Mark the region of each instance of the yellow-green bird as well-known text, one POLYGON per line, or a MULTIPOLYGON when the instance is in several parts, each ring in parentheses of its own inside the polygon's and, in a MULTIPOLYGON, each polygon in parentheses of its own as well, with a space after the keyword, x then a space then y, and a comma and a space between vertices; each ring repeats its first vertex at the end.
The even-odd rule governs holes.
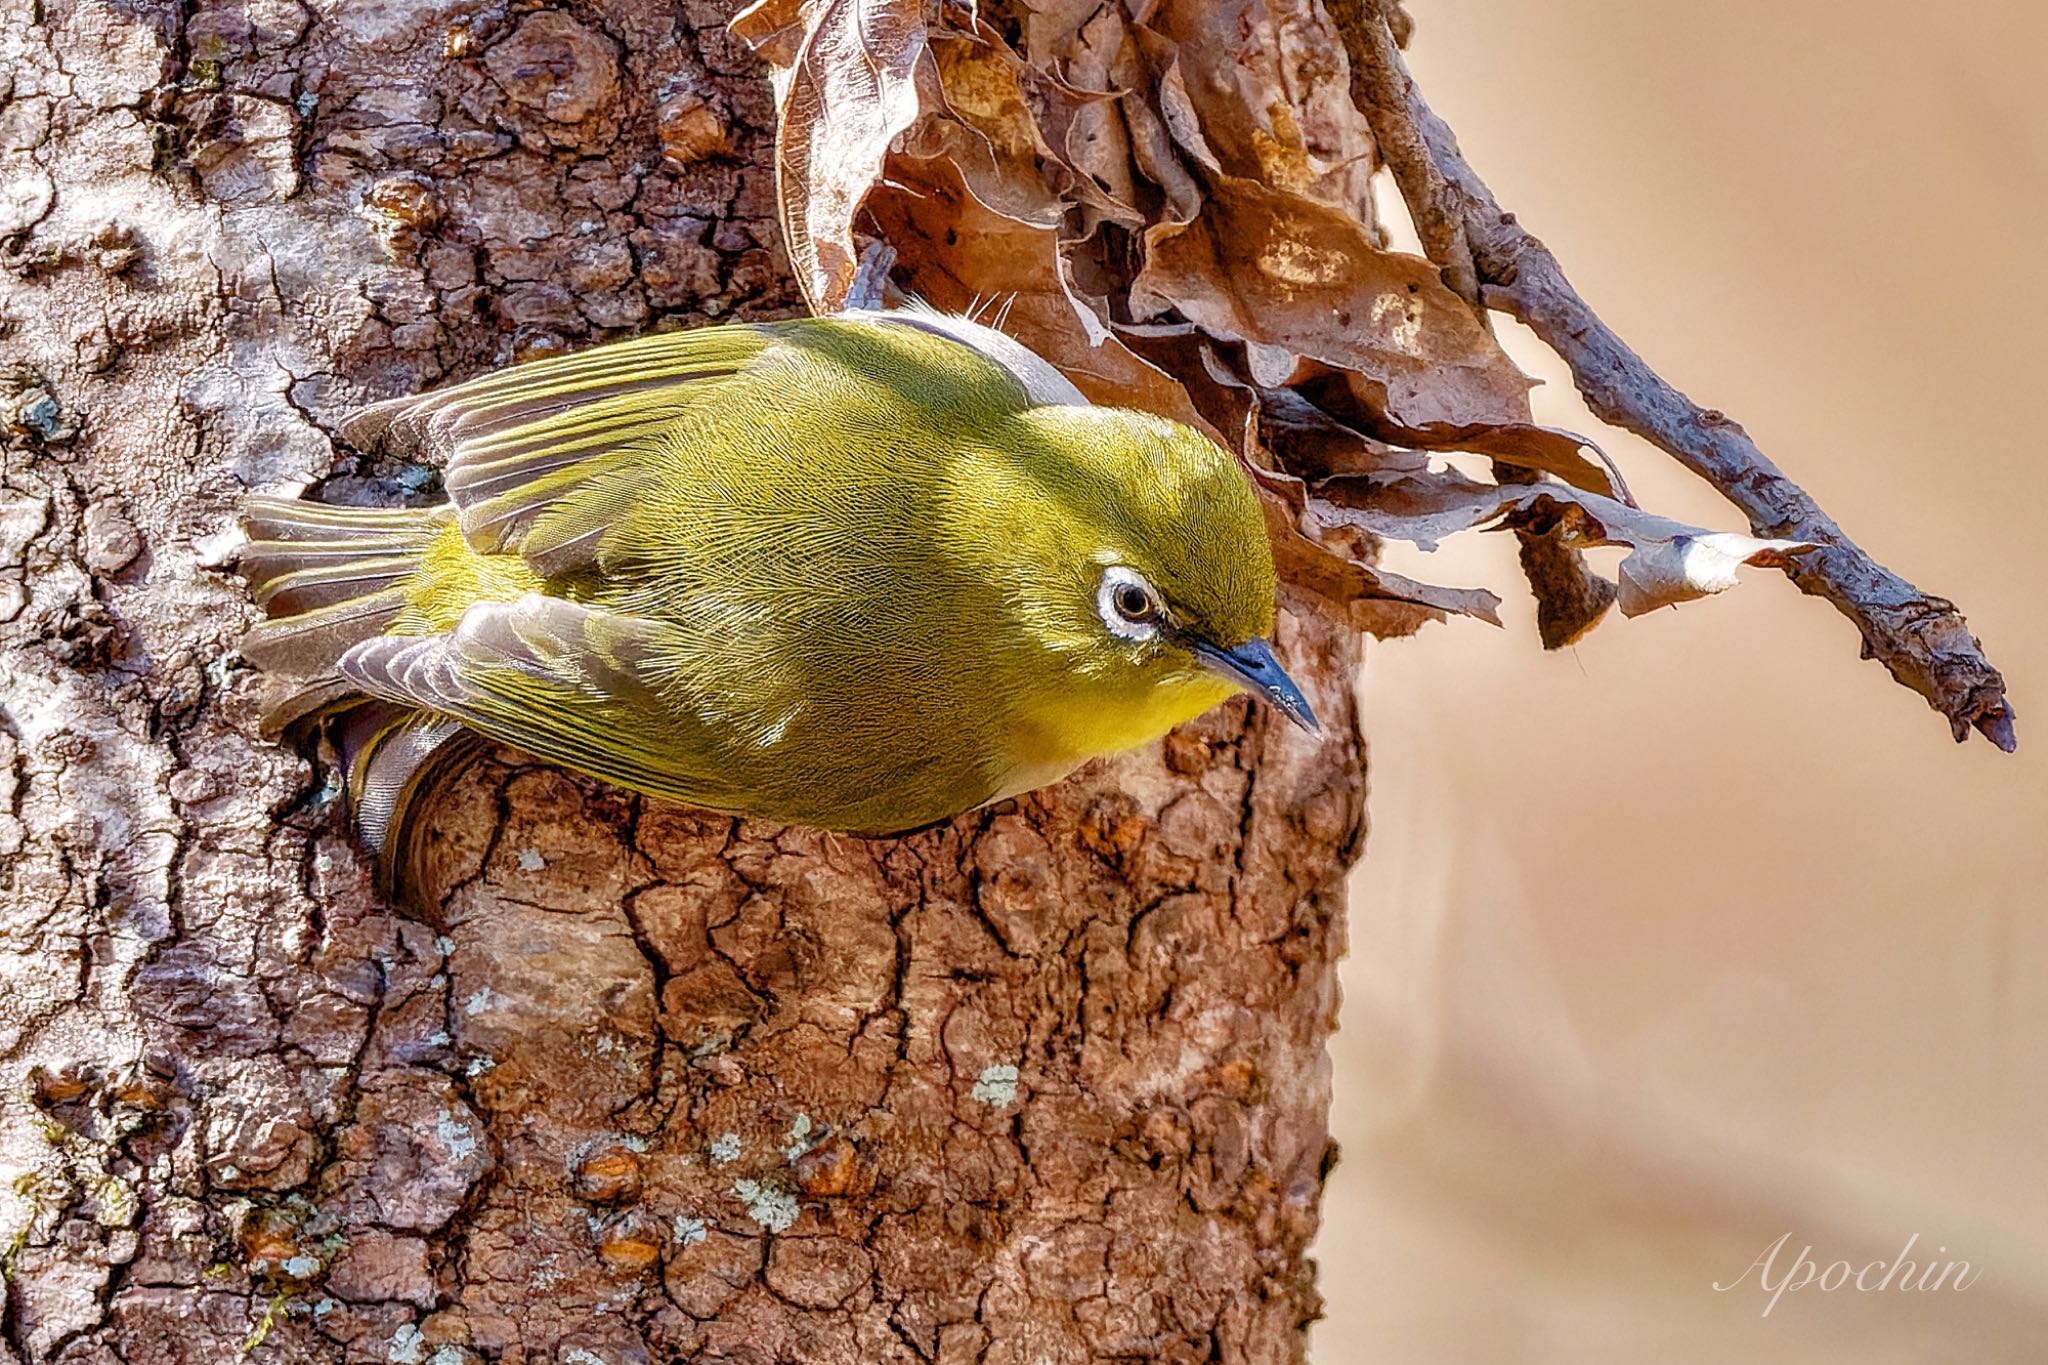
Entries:
POLYGON ((928 310, 892 310, 654 335, 526 364, 365 411, 347 434, 443 466, 450 504, 431 510, 358 509, 267 497, 247 501, 241 570, 267 613, 242 646, 257 666, 305 680, 276 720, 336 719, 356 821, 367 844, 383 852, 421 779, 467 730, 632 790, 711 809, 858 833, 914 828, 1057 780, 1091 758, 1140 745, 1245 688, 1313 730, 1311 708, 1272 654, 1276 576, 1256 496, 1234 458, 1190 427, 1135 411, 1093 406, 1043 359, 990 327, 928 310))

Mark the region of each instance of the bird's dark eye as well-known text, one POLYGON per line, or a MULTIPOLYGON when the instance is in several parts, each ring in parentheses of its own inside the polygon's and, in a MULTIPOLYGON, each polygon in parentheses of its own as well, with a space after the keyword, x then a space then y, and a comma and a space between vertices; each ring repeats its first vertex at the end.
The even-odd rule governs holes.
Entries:
POLYGON ((1129 643, 1139 643, 1155 639, 1168 621, 1167 608, 1160 594, 1141 575, 1122 565, 1112 564, 1105 569, 1096 589, 1092 604, 1097 617, 1114 637, 1129 643))

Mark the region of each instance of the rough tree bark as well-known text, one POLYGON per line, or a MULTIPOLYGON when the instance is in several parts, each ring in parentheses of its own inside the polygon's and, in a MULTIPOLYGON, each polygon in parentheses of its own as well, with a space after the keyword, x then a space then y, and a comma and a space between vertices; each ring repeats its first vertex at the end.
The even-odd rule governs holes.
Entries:
POLYGON ((255 681, 232 652, 251 611, 218 552, 237 495, 329 478, 331 496, 378 502, 433 494, 432 472, 367 464, 331 439, 352 406, 524 355, 684 319, 787 313, 796 302, 775 237, 768 92, 711 3, 623 0, 553 9, 433 0, 6 0, 0 25, 0 381, 7 440, 0 503, 0 1158, 0 1361, 426 1361, 1291 1361, 1317 1302, 1307 1259, 1320 1187, 1341 876, 1360 842, 1362 796, 1349 629, 1291 612, 1284 641, 1330 733, 1318 747, 1234 704, 1144 754, 906 839, 858 840, 735 822, 630 798, 503 753, 447 794, 423 914, 380 904, 308 763, 255 737, 255 681))

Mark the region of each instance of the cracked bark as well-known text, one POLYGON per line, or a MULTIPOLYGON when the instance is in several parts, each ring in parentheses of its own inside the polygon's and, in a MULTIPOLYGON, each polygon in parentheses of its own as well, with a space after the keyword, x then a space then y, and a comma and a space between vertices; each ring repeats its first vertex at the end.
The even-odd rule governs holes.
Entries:
POLYGON ((304 759, 256 740, 253 682, 231 652, 250 610, 213 549, 240 492, 322 479, 344 500, 433 497, 433 472, 361 461, 329 436, 355 404, 511 359, 683 319, 792 312, 797 300, 774 234, 767 92, 709 4, 612 3, 522 12, 469 4, 305 8, 292 0, 5 4, 0 43, 0 359, 0 983, 1 1361, 364 1360, 407 1362, 1292 1360, 1316 1301, 1306 1256, 1321 1183, 1341 880, 1363 820, 1348 631, 1290 611, 1283 642, 1335 737, 1317 748, 1236 703, 1148 750, 1044 792, 899 840, 856 840, 710 817, 621 794, 502 753, 444 795, 420 915, 381 905, 304 759))

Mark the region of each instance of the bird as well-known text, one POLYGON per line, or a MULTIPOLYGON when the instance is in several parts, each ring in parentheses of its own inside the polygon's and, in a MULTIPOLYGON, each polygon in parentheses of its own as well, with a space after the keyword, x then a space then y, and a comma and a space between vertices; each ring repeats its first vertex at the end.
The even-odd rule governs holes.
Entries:
POLYGON ((247 661, 290 682, 268 732, 330 735, 358 838, 389 867, 417 795, 455 763, 492 741, 635 792, 709 810, 862 835, 913 830, 1057 781, 1091 759, 1139 746, 1244 690, 1311 732, 1315 714, 1274 653, 1277 577, 1257 494, 1236 458, 1193 427, 1142 411, 1092 404, 1056 368, 1014 338, 968 318, 919 306, 662 332, 502 368, 447 387, 370 406, 342 425, 351 444, 442 467, 446 503, 426 508, 366 508, 255 494, 242 501, 239 570, 264 614, 240 644, 247 661))

